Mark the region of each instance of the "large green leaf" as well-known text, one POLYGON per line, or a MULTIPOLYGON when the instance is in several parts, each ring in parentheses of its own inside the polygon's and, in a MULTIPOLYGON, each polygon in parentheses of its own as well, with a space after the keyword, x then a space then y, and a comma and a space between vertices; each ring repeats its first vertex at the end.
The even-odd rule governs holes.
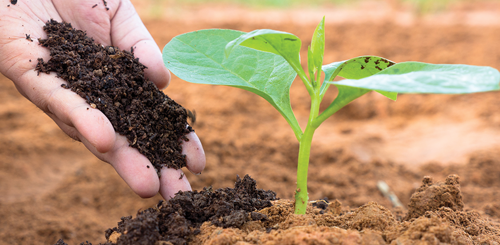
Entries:
POLYGON ((346 86, 365 89, 403 93, 429 93, 456 94, 480 92, 499 90, 500 73, 495 68, 487 67, 464 65, 440 65, 417 62, 403 62, 392 66, 371 76, 359 79, 350 79, 329 83, 341 86, 346 86))
POLYGON ((281 56, 287 60, 297 73, 301 73, 300 75, 305 75, 300 62, 300 58, 301 40, 296 36, 292 34, 284 32, 266 29, 259 30, 256 30, 245 34, 228 43, 225 49, 226 57, 230 54, 239 46, 243 46, 266 52, 274 53, 281 56))
POLYGON ((284 59, 278 55, 241 46, 235 46, 229 56, 225 57, 224 51, 227 43, 245 34, 241 31, 213 29, 193 32, 180 35, 172 39, 163 49, 163 60, 168 69, 178 77, 189 82, 203 84, 224 85, 238 87, 253 92, 267 100, 280 112, 294 129, 300 129, 290 104, 289 89, 296 75, 294 71, 284 59))

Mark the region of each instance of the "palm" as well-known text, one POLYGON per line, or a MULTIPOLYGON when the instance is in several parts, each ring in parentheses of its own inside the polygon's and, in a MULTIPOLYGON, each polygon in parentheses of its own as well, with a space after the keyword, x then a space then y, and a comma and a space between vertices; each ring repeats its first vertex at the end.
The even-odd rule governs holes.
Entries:
MULTIPOLYGON (((136 150, 129 147, 126 138, 116 134, 108 119, 98 110, 85 111, 88 106, 82 98, 60 86, 64 81, 51 74, 37 76, 36 70, 37 58, 50 59, 48 50, 38 45, 37 39, 46 37, 42 27, 50 19, 72 23, 73 27, 84 30, 100 44, 111 45, 127 50, 134 46, 136 56, 149 68, 145 71, 147 77, 156 83, 159 88, 165 88, 168 84, 171 75, 162 63, 160 50, 143 24, 129 1, 108 0, 108 12, 101 2, 93 8, 95 1, 67 0, 54 0, 52 1, 34 1, 30 3, 21 0, 15 5, 0 8, 0 72, 12 80, 21 94, 22 94, 40 108, 56 122, 61 129, 71 137, 80 141, 93 153, 102 160, 110 163, 135 192, 142 197, 150 197, 159 192, 167 199, 179 190, 189 190, 190 186, 185 177, 179 180, 180 170, 162 169, 162 178, 159 180, 153 168, 143 168, 150 162, 136 150), (26 39, 28 34, 33 42, 26 39)), ((201 172, 205 164, 204 154, 200 143, 196 135, 193 133, 187 136, 192 140, 184 143, 183 150, 187 157, 188 169, 195 173, 201 172)))

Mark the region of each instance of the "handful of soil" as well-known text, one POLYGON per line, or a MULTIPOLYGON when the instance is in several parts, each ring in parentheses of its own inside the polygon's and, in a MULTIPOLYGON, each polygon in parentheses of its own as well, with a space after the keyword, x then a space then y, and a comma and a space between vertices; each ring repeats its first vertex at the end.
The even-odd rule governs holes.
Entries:
POLYGON ((132 47, 130 52, 120 50, 116 47, 110 46, 105 47, 97 43, 83 31, 72 28, 70 23, 60 23, 51 19, 43 28, 48 35, 48 39, 39 39, 40 45, 49 48, 51 57, 49 61, 45 62, 39 57, 36 69, 39 72, 49 73, 53 71, 68 83, 61 86, 72 90, 86 100, 90 107, 100 109, 113 125, 115 131, 127 138, 130 146, 136 148, 142 154, 146 156, 155 168, 158 174, 163 166, 178 169, 186 166, 185 155, 181 155, 182 147, 182 140, 187 140, 185 135, 194 130, 187 123, 187 113, 185 109, 158 89, 153 83, 145 78, 144 71, 147 67, 142 64, 134 56, 132 47))

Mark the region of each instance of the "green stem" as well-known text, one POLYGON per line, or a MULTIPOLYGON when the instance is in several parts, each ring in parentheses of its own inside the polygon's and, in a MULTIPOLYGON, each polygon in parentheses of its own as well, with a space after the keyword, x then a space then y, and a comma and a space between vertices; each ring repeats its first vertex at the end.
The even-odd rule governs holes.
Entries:
POLYGON ((314 92, 311 97, 311 111, 309 117, 308 123, 300 140, 297 173, 297 188, 295 194, 295 214, 305 214, 308 202, 307 181, 310 156, 310 152, 312 140, 315 131, 319 126, 320 124, 337 111, 353 100, 361 96, 369 91, 364 89, 354 89, 345 88, 343 89, 339 88, 339 93, 337 97, 324 112, 319 115, 319 105, 324 93, 321 93, 322 89, 316 87, 314 92))
POLYGON ((297 175, 297 188, 295 194, 295 214, 305 214, 307 206, 308 200, 307 184, 308 170, 310 155, 311 144, 314 133, 317 128, 313 123, 319 112, 319 106, 320 102, 319 89, 311 96, 311 109, 309 118, 308 123, 302 136, 300 140, 298 160, 297 175))
POLYGON ((292 118, 287 117, 287 115, 286 115, 280 111, 280 112, 287 122, 291 127, 298 141, 300 141, 301 138, 303 133, 301 128, 298 122, 295 117, 290 117, 292 118))
POLYGON ((357 89, 353 92, 352 90, 348 92, 343 91, 345 90, 339 88, 339 93, 337 97, 329 106, 326 110, 325 110, 317 117, 314 120, 311 124, 311 126, 316 127, 316 128, 323 122, 336 112, 357 98, 365 94, 371 90, 361 89, 357 89))
POLYGON ((296 64, 290 60, 283 56, 295 71, 300 78, 303 82, 310 96, 313 97, 314 93, 314 89, 311 82, 307 77, 303 69, 300 65, 300 63, 298 64, 296 64))

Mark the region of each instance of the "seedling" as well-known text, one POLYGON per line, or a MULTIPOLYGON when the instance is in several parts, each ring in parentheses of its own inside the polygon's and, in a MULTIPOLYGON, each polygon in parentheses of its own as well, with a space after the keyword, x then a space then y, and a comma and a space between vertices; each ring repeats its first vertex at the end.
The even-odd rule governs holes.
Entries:
POLYGON ((460 94, 499 90, 500 72, 490 67, 459 65, 431 64, 416 62, 395 63, 387 59, 375 56, 364 56, 323 65, 325 38, 324 17, 315 30, 308 51, 307 74, 301 65, 300 58, 301 40, 293 34, 272 30, 256 30, 248 33, 232 30, 211 29, 197 31, 180 35, 172 39, 163 50, 164 64, 179 78, 194 83, 232 86, 250 91, 262 97, 272 104, 288 122, 300 144, 299 149, 297 176, 297 186, 295 192, 295 213, 304 215, 308 200, 307 185, 308 165, 313 134, 320 124, 340 109, 357 98, 373 90, 393 100, 397 99, 397 93, 419 93, 460 94), (291 108, 289 93, 290 86, 298 74, 311 98, 311 107, 308 122, 303 132, 291 108), (319 105, 331 84, 338 88, 338 95, 325 111, 319 112, 319 105), (338 76, 346 79, 338 81, 332 81, 338 76), (322 82, 321 77, 322 70, 325 74, 322 82))

